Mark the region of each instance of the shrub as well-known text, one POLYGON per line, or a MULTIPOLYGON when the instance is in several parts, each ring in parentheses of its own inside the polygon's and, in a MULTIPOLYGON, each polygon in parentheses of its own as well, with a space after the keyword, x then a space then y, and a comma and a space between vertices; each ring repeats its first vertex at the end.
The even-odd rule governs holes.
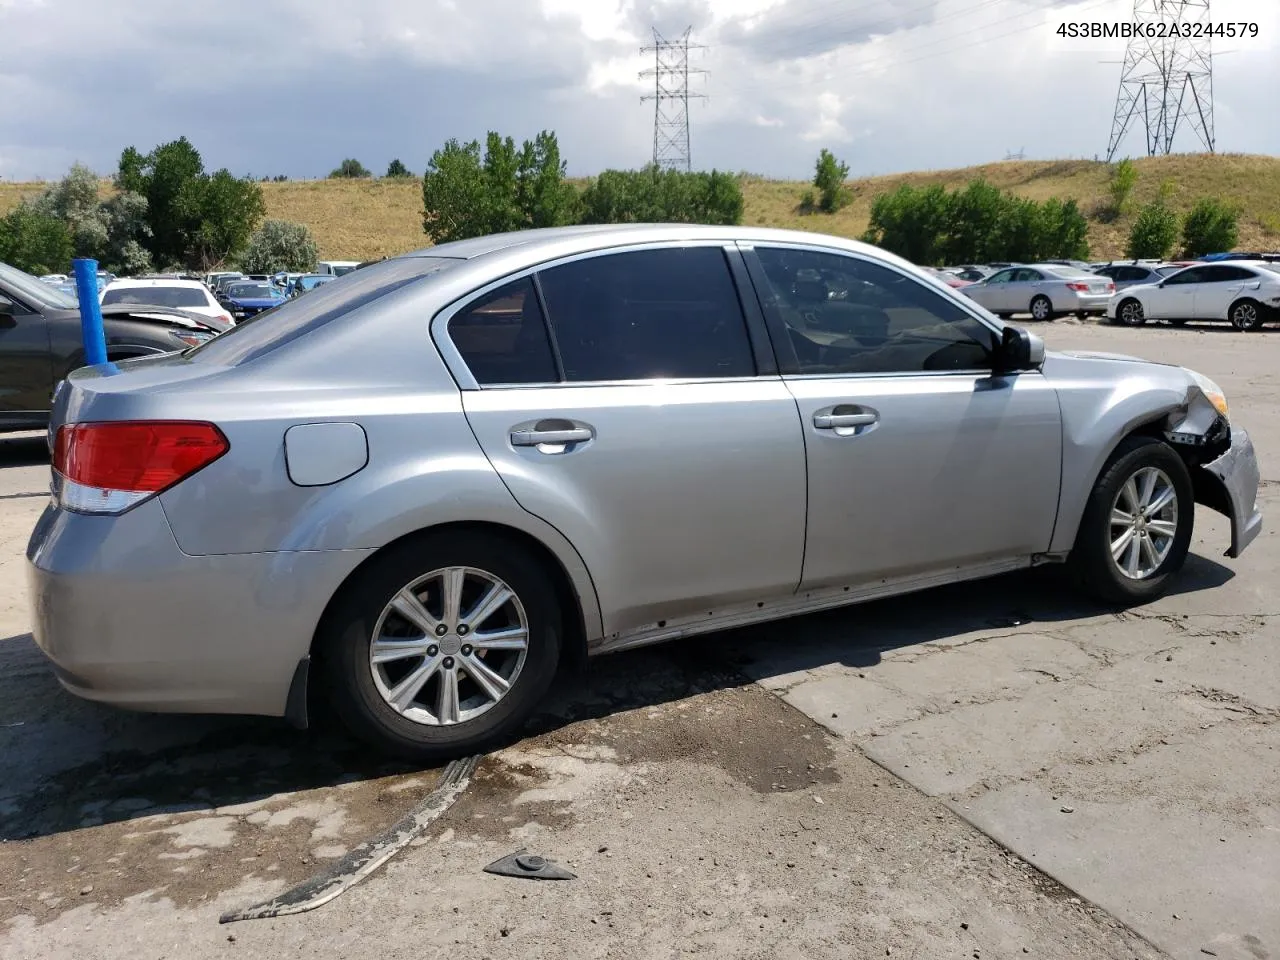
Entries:
POLYGON ((69 269, 73 253, 73 242, 71 234, 65 222, 38 209, 35 204, 24 201, 0 220, 0 261, 34 274, 65 272, 69 269))
POLYGON ((1147 204, 1139 213, 1131 229, 1126 249, 1126 256, 1130 258, 1153 258, 1164 259, 1170 254, 1178 238, 1179 226, 1177 215, 1160 199, 1147 204))
POLYGON ((281 271, 305 272, 314 269, 318 256, 318 247, 310 231, 305 225, 281 220, 266 220, 254 233, 241 260, 241 268, 249 273, 275 273, 281 271))
POLYGON ((392 160, 388 166, 385 176, 388 178, 411 178, 415 175, 397 158, 392 160))
POLYGON ((1130 196, 1138 180, 1138 169, 1131 159, 1124 158, 1112 167, 1108 184, 1108 204, 1103 208, 1104 218, 1109 221, 1116 219, 1128 209, 1130 196))
POLYGON ((356 159, 348 158, 342 161, 338 167, 329 173, 329 178, 368 178, 372 176, 371 172, 356 159))
POLYGON ((1215 252, 1228 252, 1234 248, 1238 240, 1238 209, 1215 198, 1201 198, 1185 218, 1182 229, 1183 255, 1190 260, 1215 252))
POLYGON ((841 162, 828 150, 823 148, 816 163, 813 184, 818 189, 818 206, 824 213, 835 213, 849 202, 849 196, 844 187, 849 171, 849 164, 841 162))
POLYGON ((637 171, 605 170, 591 182, 582 195, 581 223, 609 223, 656 222, 728 225, 740 223, 744 206, 741 185, 736 177, 726 172, 689 172, 658 168, 652 164, 637 171))

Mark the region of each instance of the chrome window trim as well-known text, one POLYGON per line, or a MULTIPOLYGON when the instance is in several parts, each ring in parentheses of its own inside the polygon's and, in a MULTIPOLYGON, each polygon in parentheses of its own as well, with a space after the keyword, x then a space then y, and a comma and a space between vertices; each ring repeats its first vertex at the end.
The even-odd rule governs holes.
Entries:
MULTIPOLYGON (((438 311, 429 323, 429 334, 459 388, 463 391, 566 388, 597 386, 675 385, 691 383, 731 383, 781 379, 776 375, 741 377, 694 378, 656 378, 629 380, 589 381, 551 381, 547 382, 479 385, 448 333, 448 325, 452 318, 475 301, 505 285, 556 267, 591 258, 649 250, 700 247, 716 248, 726 253, 726 271, 736 290, 737 284, 728 261, 727 252, 737 248, 732 240, 699 239, 695 240, 658 240, 606 247, 559 257, 508 273, 459 297, 438 311)), ((751 338, 745 308, 739 303, 745 337, 750 346, 751 338)), ((739 296, 755 295, 753 291, 738 291, 739 296)))

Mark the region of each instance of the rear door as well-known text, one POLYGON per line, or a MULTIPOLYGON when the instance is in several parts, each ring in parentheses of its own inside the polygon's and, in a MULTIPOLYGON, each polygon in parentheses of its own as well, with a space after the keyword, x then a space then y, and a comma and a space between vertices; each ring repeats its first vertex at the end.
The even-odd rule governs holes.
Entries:
POLYGON ((1038 370, 993 377, 990 356, 998 334, 953 301, 903 271, 845 252, 759 243, 747 255, 788 386, 796 397, 806 438, 809 506, 802 592, 871 589, 888 582, 955 575, 956 571, 996 570, 1021 565, 1049 546, 1058 506, 1062 442, 1060 410, 1055 388, 1038 370), (824 278, 829 293, 819 310, 797 303, 791 292, 796 275, 816 272, 824 278))
POLYGON ((1194 286, 1194 317, 1201 320, 1226 320, 1230 306, 1240 295, 1248 281, 1257 282, 1258 278, 1245 268, 1228 265, 1215 265, 1199 268, 1204 271, 1201 282, 1194 286))
POLYGON ((50 408, 53 381, 48 324, 45 317, 22 302, 0 291, 0 425, 25 423, 42 418, 50 408))
POLYGON ((800 581, 805 531, 805 451, 795 401, 770 364, 762 323, 753 341, 733 273, 742 266, 738 253, 718 243, 634 248, 582 256, 498 283, 436 318, 432 330, 447 359, 464 362, 475 382, 460 377, 465 413, 485 452, 521 506, 558 528, 578 549, 597 586, 608 636, 658 629, 682 617, 704 618, 729 606, 790 596, 800 581))
POLYGON ((1042 282, 1045 278, 1043 274, 1038 271, 1028 268, 1019 268, 1015 272, 1011 282, 1008 286, 1008 310, 1018 313, 1030 313, 1030 302, 1039 294, 1049 295, 1049 291, 1042 289, 1042 282))

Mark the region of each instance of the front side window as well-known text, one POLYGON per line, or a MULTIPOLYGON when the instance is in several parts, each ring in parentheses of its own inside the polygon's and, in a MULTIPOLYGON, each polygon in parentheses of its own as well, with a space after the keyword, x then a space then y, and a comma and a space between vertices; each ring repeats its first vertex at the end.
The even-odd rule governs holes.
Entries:
POLYGON ((741 304, 723 250, 718 247, 688 247, 631 251, 594 256, 549 268, 539 274, 551 327, 563 362, 565 380, 572 382, 751 377, 757 372, 741 304))
POLYGON ((768 282, 768 290, 760 291, 767 309, 780 318, 795 352, 800 374, 887 374, 986 369, 991 367, 992 353, 998 344, 998 335, 958 305, 917 280, 889 268, 851 256, 782 248, 756 247, 756 252, 768 282))
POLYGON ((1201 267, 1199 268, 1190 268, 1178 273, 1174 274, 1166 279, 1166 285, 1177 285, 1203 282, 1205 279, 1205 272, 1206 268, 1201 267))
POLYGON ((448 331, 450 338, 479 385, 551 383, 558 380, 547 330, 532 279, 526 277, 503 286, 475 300, 449 320, 448 331))
POLYGON ((1016 271, 1007 269, 998 272, 991 276, 986 282, 990 284, 1002 284, 1011 282, 1016 271))

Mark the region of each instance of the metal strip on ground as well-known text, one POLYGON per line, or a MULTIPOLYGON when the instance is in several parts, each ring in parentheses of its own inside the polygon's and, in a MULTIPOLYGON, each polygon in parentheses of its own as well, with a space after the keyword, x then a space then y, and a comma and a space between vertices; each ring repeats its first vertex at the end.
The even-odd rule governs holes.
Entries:
POLYGON ((229 912, 220 917, 219 923, 293 915, 313 910, 333 900, 371 874, 417 837, 452 805, 469 784, 480 757, 474 756, 452 762, 446 766, 436 787, 416 808, 385 832, 357 847, 328 869, 267 902, 242 910, 229 912))

